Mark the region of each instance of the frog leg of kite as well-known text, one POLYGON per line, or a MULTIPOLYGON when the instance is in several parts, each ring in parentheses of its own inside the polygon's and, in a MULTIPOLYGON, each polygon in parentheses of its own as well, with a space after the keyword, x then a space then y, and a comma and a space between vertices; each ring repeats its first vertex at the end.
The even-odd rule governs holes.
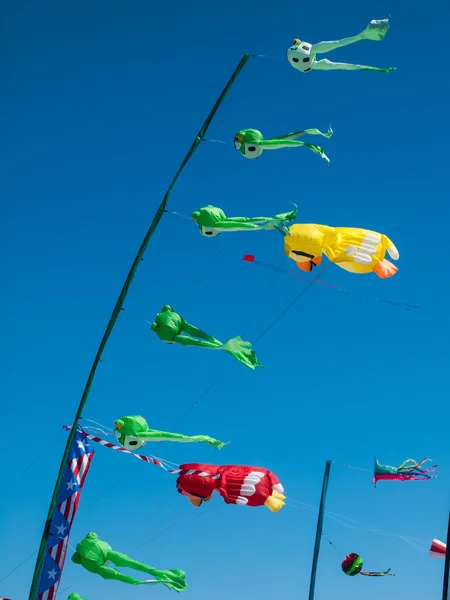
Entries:
MULTIPOLYGON (((311 54, 321 54, 364 40, 382 41, 390 27, 389 18, 380 20, 372 20, 363 32, 354 36, 351 36, 340 40, 320 42, 312 45, 311 54)), ((392 67, 386 68, 380 68, 369 66, 356 64, 342 63, 335 63, 327 59, 323 59, 318 61, 314 61, 312 65, 312 69, 321 70, 353 70, 376 71, 384 72, 388 73, 396 69, 392 67)))
POLYGON ((395 576, 395 574, 391 574, 390 571, 390 567, 388 570, 381 572, 372 572, 360 571, 359 574, 361 575, 373 577, 374 576, 387 576, 385 575, 395 576))
MULTIPOLYGON (((161 583, 169 588, 179 592, 183 591, 187 586, 185 579, 185 572, 178 570, 159 570, 143 563, 135 560, 120 552, 110 551, 107 558, 117 566, 122 567, 127 567, 139 571, 147 573, 156 578, 155 583, 161 583)), ((138 583, 142 583, 140 580, 138 583)))
POLYGON ((226 444, 226 443, 206 435, 197 435, 189 436, 181 434, 150 429, 150 430, 138 436, 147 442, 159 442, 163 441, 176 442, 192 442, 205 443, 221 450, 226 444))
POLYGON ((329 163, 330 162, 329 158, 325 155, 323 147, 312 144, 305 142, 295 140, 285 139, 271 138, 273 139, 265 140, 260 143, 261 148, 268 150, 274 150, 283 148, 288 147, 296 147, 304 146, 308 148, 313 152, 320 155, 323 158, 329 163))
POLYGON ((277 136, 274 138, 268 138, 267 142, 268 141, 273 140, 295 140, 304 135, 320 135, 328 139, 333 135, 333 131, 330 126, 326 134, 315 128, 308 129, 300 131, 290 133, 277 136))
POLYGON ((337 62, 333 62, 325 58, 320 60, 315 61, 312 68, 315 70, 329 71, 330 70, 347 70, 352 71, 356 70, 371 71, 377 71, 381 72, 388 73, 396 69, 395 67, 383 68, 374 67, 365 65, 337 62))
POLYGON ((183 334, 175 336, 173 341, 184 346, 196 346, 211 349, 217 349, 222 347, 222 343, 218 340, 196 327, 188 323, 184 322, 182 326, 182 330, 183 334))
POLYGON ((320 42, 312 45, 312 52, 315 54, 321 54, 329 52, 339 48, 359 42, 363 40, 382 41, 386 35, 390 27, 389 22, 389 16, 387 19, 377 20, 372 20, 366 28, 360 33, 354 36, 347 37, 340 40, 320 42))
POLYGON ((184 346, 196 346, 208 349, 223 350, 249 368, 253 369, 257 366, 262 366, 256 356, 255 350, 251 350, 252 343, 243 341, 241 337, 237 336, 229 340, 224 344, 216 340, 195 327, 185 323, 183 328, 186 333, 193 334, 197 337, 207 336, 206 340, 195 339, 189 335, 179 335, 174 338, 174 342, 178 343, 184 346), (213 339, 214 342, 208 341, 213 339))

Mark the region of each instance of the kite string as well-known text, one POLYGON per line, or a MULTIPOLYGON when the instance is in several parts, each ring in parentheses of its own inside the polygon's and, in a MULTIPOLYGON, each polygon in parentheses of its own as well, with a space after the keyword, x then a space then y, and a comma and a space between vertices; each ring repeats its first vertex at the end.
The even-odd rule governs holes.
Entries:
MULTIPOLYGON (((401 535, 397 533, 375 527, 364 522, 347 517, 331 511, 325 510, 325 515, 332 520, 339 523, 348 528, 353 529, 358 529, 386 537, 396 537, 409 544, 421 551, 424 551, 416 545, 420 543, 428 545, 428 542, 414 537, 401 535), (360 527, 349 524, 351 523, 362 526, 360 527)), ((285 498, 290 502, 286 503, 289 507, 318 512, 318 508, 314 506, 297 500, 292 498, 285 498)))
POLYGON ((38 553, 38 551, 34 551, 34 552, 21 562, 8 573, 0 580, 0 584, 1 583, 5 580, 11 575, 15 572, 29 560, 38 553))
POLYGON ((58 430, 58 432, 44 447, 39 454, 37 454, 31 462, 19 475, 0 497, 0 501, 7 495, 22 478, 24 474, 34 466, 42 457, 61 434, 63 430, 58 430))
MULTIPOLYGON (((415 305, 411 305, 406 303, 396 302, 388 300, 362 293, 357 292, 348 288, 344 288, 327 283, 328 282, 316 281, 317 284, 334 290, 340 292, 349 293, 359 297, 391 305, 409 311, 412 309, 418 309, 419 307, 415 305)), ((274 265, 266 264, 260 261, 252 259, 251 261, 247 261, 265 268, 279 271, 291 277, 309 280, 310 279, 301 273, 294 272, 281 267, 275 267, 274 265)))

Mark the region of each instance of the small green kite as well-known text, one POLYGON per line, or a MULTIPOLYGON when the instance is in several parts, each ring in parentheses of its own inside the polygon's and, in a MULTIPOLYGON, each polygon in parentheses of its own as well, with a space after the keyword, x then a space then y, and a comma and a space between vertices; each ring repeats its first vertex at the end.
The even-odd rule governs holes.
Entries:
POLYGON ((180 592, 184 591, 187 586, 185 579, 185 572, 178 570, 159 570, 140 562, 136 561, 124 554, 112 550, 111 546, 105 542, 99 539, 96 533, 91 532, 82 540, 77 545, 76 551, 72 557, 72 561, 77 564, 81 564, 88 571, 99 575, 103 578, 109 580, 115 580, 134 585, 151 584, 157 584, 161 583, 170 589, 180 592), (139 580, 135 578, 121 573, 116 568, 105 566, 109 560, 118 567, 126 567, 147 573, 156 578, 155 580, 139 580))
POLYGON ((273 217, 227 217, 222 209, 212 205, 208 205, 197 210, 190 215, 197 224, 201 234, 208 237, 213 237, 225 232, 265 230, 277 230, 284 236, 289 234, 289 230, 286 223, 294 221, 297 215, 297 206, 290 212, 278 214, 273 217))
POLYGON ((186 322, 182 316, 174 311, 169 305, 164 305, 160 313, 156 315, 155 320, 151 325, 151 329, 155 332, 160 339, 166 343, 173 344, 179 344, 183 346, 196 346, 202 348, 216 350, 223 350, 235 358, 240 362, 249 368, 253 369, 258 366, 262 366, 258 360, 255 351, 251 349, 251 343, 243 340, 238 336, 229 340, 224 344, 218 340, 192 325, 186 322))
POLYGON ((222 449, 226 443, 205 435, 200 435, 188 436, 181 434, 149 429, 147 422, 142 416, 126 416, 114 421, 115 428, 114 433, 116 438, 121 445, 128 450, 137 450, 141 448, 148 442, 162 442, 166 441, 173 442, 196 442, 208 444, 218 449, 222 449))
POLYGON ((263 152, 263 150, 275 150, 288 147, 298 147, 305 146, 315 153, 318 154, 330 164, 329 158, 325 155, 323 147, 312 144, 306 142, 298 141, 298 138, 306 134, 315 135, 320 135, 326 138, 330 138, 334 132, 330 127, 327 133, 323 133, 317 129, 309 129, 290 133, 267 139, 264 139, 263 134, 259 131, 255 129, 244 129, 237 132, 234 139, 234 146, 243 156, 249 159, 258 158, 263 152))
POLYGON ((80 595, 75 592, 74 592, 69 595, 68 600, 86 600, 80 596, 80 595))

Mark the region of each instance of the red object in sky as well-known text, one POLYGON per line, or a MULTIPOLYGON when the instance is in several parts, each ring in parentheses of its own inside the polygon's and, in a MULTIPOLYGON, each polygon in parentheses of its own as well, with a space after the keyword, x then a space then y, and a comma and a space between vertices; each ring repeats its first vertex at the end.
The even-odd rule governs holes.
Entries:
POLYGON ((244 261, 249 262, 254 262, 255 258, 255 256, 250 254, 246 254, 243 258, 244 261))
POLYGON ((433 539, 430 549, 429 554, 432 557, 441 558, 445 558, 446 554, 446 544, 437 539, 433 539))

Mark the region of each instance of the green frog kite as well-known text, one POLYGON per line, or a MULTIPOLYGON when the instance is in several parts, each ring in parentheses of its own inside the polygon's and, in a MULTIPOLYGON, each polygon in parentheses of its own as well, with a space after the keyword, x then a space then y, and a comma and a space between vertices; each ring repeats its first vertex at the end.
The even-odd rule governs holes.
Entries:
POLYGON ((148 442, 162 442, 166 441, 173 442, 196 442, 208 444, 218 449, 222 449, 226 443, 205 435, 200 435, 188 436, 181 434, 149 429, 147 422, 142 416, 126 416, 113 422, 115 426, 114 434, 116 438, 121 445, 128 450, 137 450, 141 448, 148 442))
MULTIPOLYGON (((151 584, 161 584, 180 593, 186 589, 187 585, 185 581, 185 572, 178 570, 159 570, 140 562, 136 561, 124 554, 112 550, 111 546, 105 542, 99 539, 96 533, 91 532, 82 540, 77 545, 76 551, 72 557, 72 561, 77 564, 81 564, 85 569, 92 573, 100 575, 104 579, 115 580, 134 585, 151 584), (108 561, 110 561, 119 567, 128 567, 142 572, 147 573, 156 578, 155 580, 139 580, 133 577, 121 573, 115 568, 106 566, 108 561)), ((78 594, 73 597, 78 600, 78 594)))
POLYGON ((216 350, 223 350, 232 356, 247 367, 253 369, 258 366, 262 366, 257 358, 254 350, 251 350, 251 343, 244 341, 238 336, 229 340, 224 344, 196 327, 186 322, 184 318, 173 310, 171 306, 165 304, 160 313, 156 314, 155 321, 151 324, 151 328, 162 341, 171 344, 179 344, 183 346, 196 346, 202 348, 216 350))
POLYGON ((80 595, 75 592, 74 592, 69 595, 68 600, 86 600, 80 596, 80 595))
POLYGON ((297 215, 297 206, 295 205, 295 209, 289 212, 275 215, 274 217, 227 217, 222 209, 211 205, 199 209, 191 214, 192 218, 197 224, 201 234, 207 237, 213 237, 225 232, 268 230, 277 230, 284 236, 289 234, 289 230, 286 223, 294 221, 297 215))
POLYGON ((323 133, 317 129, 309 129, 290 133, 267 139, 264 139, 263 134, 259 131, 255 129, 244 129, 237 132, 234 139, 234 146, 243 156, 249 159, 254 159, 259 157, 263 152, 263 150, 275 150, 288 147, 298 147, 305 146, 315 153, 318 154, 330 164, 329 158, 325 155, 323 147, 297 140, 298 138, 306 134, 315 135, 320 135, 326 138, 330 138, 334 133, 330 127, 327 133, 323 133))
POLYGON ((292 67, 301 72, 306 73, 312 70, 330 71, 331 70, 342 70, 353 71, 357 70, 368 71, 375 71, 388 73, 396 69, 392 67, 382 68, 357 64, 333 62, 325 58, 319 60, 315 59, 317 54, 323 54, 334 50, 363 40, 382 41, 385 37, 390 26, 388 17, 387 19, 377 20, 372 20, 366 28, 359 34, 338 40, 334 41, 325 41, 314 44, 303 41, 297 38, 293 40, 293 44, 287 51, 287 58, 292 67))

